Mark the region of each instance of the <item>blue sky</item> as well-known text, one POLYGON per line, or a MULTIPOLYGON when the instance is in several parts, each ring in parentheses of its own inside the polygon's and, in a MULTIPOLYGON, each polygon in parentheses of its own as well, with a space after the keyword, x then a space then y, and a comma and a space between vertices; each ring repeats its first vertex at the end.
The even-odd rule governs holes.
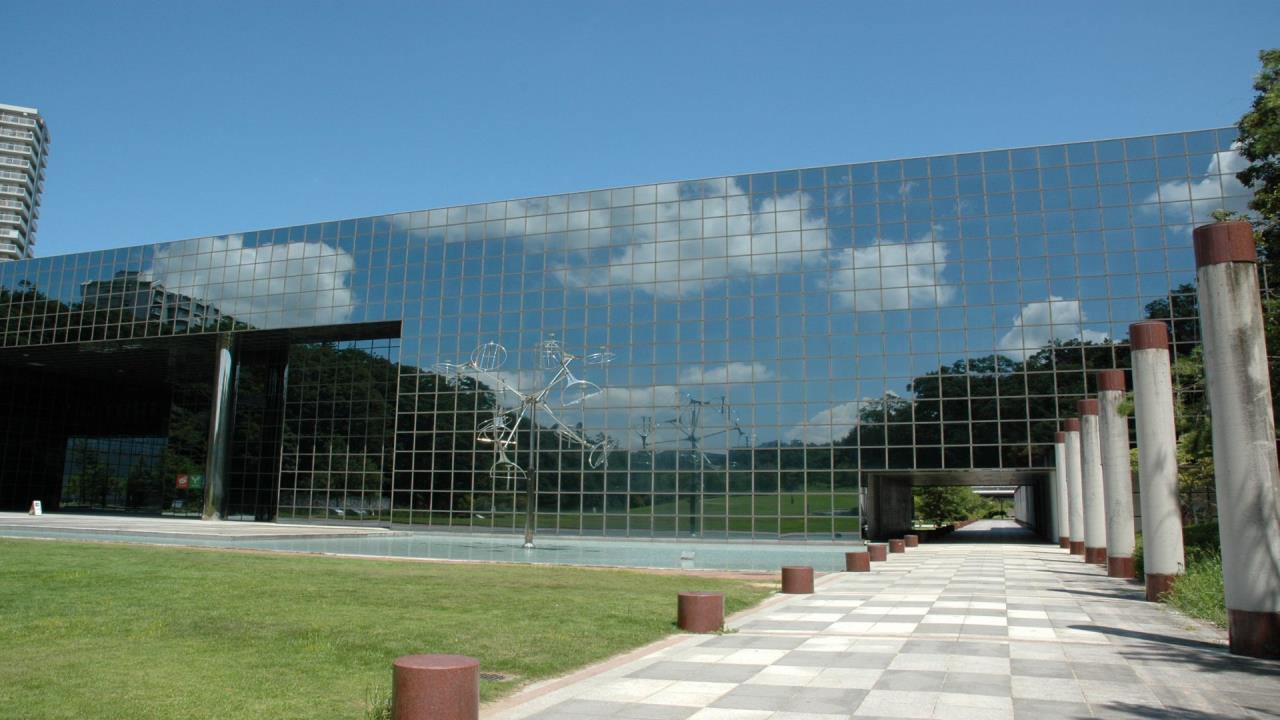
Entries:
POLYGON ((1280 38, 1280 3, 1271 2, 871 3, 686 2, 596 3, 252 2, 45 2, 16 4, 6 10, 7 69, 0 102, 39 107, 50 125, 53 142, 36 252, 40 256, 340 218, 652 181, 1221 126, 1234 123, 1250 103, 1258 50, 1280 38))

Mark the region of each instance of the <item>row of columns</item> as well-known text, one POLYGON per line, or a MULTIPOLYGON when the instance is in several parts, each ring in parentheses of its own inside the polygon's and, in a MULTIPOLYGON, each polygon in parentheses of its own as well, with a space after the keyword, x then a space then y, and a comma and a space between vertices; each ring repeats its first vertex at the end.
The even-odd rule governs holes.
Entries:
MULTIPOLYGON (((1194 235, 1200 317, 1211 413, 1220 534, 1231 652, 1256 657, 1280 657, 1280 474, 1252 227, 1246 222, 1224 222, 1196 228, 1194 235)), ((1127 417, 1122 408, 1126 388, 1123 370, 1105 370, 1096 374, 1097 397, 1078 401, 1078 417, 1065 419, 1055 438, 1054 513, 1059 544, 1088 562, 1106 566, 1110 577, 1133 578, 1135 533, 1127 417)), ((1146 591, 1148 600, 1157 600, 1185 570, 1168 331, 1164 321, 1148 321, 1130 325, 1146 591)))

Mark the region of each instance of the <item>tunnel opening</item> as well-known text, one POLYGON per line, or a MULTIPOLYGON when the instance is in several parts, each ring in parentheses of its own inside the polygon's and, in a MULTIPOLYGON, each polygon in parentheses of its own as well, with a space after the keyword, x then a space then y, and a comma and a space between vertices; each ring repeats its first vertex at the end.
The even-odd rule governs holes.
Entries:
POLYGON ((945 537, 951 542, 1052 542, 1056 540, 1052 514, 1051 472, 1047 469, 924 471, 885 471, 872 474, 866 479, 867 495, 865 514, 866 534, 869 540, 884 541, 910 533, 926 532, 944 524, 956 524, 959 529, 945 537))

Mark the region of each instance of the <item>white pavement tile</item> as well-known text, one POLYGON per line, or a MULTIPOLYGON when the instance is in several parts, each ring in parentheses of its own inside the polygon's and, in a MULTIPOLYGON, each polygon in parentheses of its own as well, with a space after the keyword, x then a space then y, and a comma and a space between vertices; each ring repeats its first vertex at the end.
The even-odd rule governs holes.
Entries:
POLYGON ((640 701, 672 685, 676 681, 630 678, 623 678, 592 688, 590 693, 583 694, 597 699, 604 698, 618 702, 635 702, 640 701))
POLYGON ((821 670, 807 685, 808 687, 823 688, 858 689, 871 689, 883 674, 882 670, 850 668, 827 668, 821 670))
POLYGON ((788 653, 788 650, 746 648, 734 651, 724 657, 722 662, 730 664, 766 665, 774 663, 788 653))
POLYGON ((733 709, 703 708, 690 716, 688 720, 769 720, 774 713, 766 710, 743 710, 733 709))
MULTIPOLYGON (((651 704, 694 707, 705 707, 736 687, 736 683, 701 682, 689 681, 677 681, 643 699, 646 704, 651 704)), ((612 700, 613 698, 601 695, 597 698, 612 700)))
POLYGON ((862 716, 902 718, 931 718, 934 707, 937 703, 939 692, 871 690, 853 713, 855 717, 862 716))

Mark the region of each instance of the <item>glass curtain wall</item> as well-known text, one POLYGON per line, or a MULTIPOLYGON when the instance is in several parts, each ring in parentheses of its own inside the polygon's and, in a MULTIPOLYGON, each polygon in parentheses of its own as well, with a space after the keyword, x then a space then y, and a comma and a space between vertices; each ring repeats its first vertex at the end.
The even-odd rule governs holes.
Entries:
MULTIPOLYGON (((1225 129, 663 183, 363 218, 0 265, 1 351, 34 344, 79 344, 163 335, 402 321, 396 346, 352 348, 396 371, 394 403, 372 382, 364 416, 351 398, 329 403, 290 366, 289 410, 280 503, 292 515, 371 513, 402 526, 508 530, 522 526, 527 482, 536 482, 538 523, 544 533, 831 539, 859 533, 862 471, 1034 468, 1051 463, 1053 432, 1090 388, 1092 370, 1127 365, 1127 324, 1148 317, 1169 318, 1179 353, 1196 344, 1191 229, 1217 209, 1244 210, 1249 194, 1233 177, 1245 164, 1232 149, 1234 130, 1225 129), (370 446, 377 432, 309 429, 303 407, 351 417, 391 417, 392 436, 370 446), (350 438, 340 494, 333 473, 303 459, 350 438)), ((354 388, 351 378, 316 383, 354 388)))

